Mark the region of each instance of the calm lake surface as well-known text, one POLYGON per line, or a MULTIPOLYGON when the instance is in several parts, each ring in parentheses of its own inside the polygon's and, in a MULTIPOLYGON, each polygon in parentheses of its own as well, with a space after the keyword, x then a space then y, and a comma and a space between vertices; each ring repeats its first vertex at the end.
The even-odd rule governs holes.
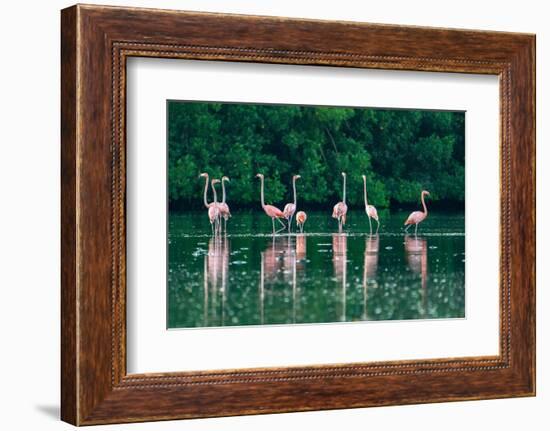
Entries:
POLYGON ((168 313, 168 328, 181 328, 276 324, 289 324, 445 318, 463 318, 465 313, 465 242, 463 213, 433 213, 420 225, 418 236, 404 234, 402 228, 408 213, 380 211, 381 226, 379 235, 369 235, 368 219, 363 211, 348 211, 348 223, 342 235, 337 232, 337 221, 330 217, 330 212, 309 212, 304 234, 285 234, 271 235, 271 220, 262 212, 235 212, 228 224, 228 235, 213 239, 206 211, 169 215, 168 313))

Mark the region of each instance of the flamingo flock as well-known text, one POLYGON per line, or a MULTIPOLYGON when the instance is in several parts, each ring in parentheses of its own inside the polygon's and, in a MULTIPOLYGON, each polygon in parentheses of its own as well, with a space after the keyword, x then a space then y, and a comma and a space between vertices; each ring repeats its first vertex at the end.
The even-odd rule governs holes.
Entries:
MULTIPOLYGON (((292 177, 293 191, 293 203, 286 204, 283 210, 283 215, 287 221, 288 227, 289 234, 291 230, 291 225, 293 216, 296 211, 297 200, 296 191, 296 180, 302 177, 299 175, 295 175, 292 177)), ((263 192, 263 183, 262 185, 262 194, 263 192)), ((263 194, 262 196, 262 202, 263 200, 263 194)))
POLYGON ((223 232, 221 220, 223 217, 225 232, 227 231, 227 221, 231 216, 230 210, 228 205, 226 202, 225 181, 230 181, 229 177, 223 176, 221 180, 217 179, 212 179, 210 183, 213 193, 213 202, 209 204, 207 198, 209 183, 209 173, 202 173, 198 176, 201 178, 205 178, 205 183, 203 199, 204 204, 207 210, 213 234, 218 235, 223 232), (218 203, 217 200, 217 195, 215 185, 221 182, 222 188, 222 202, 218 203))
MULTIPOLYGON (((230 210, 226 200, 225 182, 231 182, 228 177, 223 175, 221 179, 209 179, 209 173, 202 173, 198 176, 205 179, 203 198, 204 205, 207 211, 213 235, 219 235, 227 231, 227 222, 231 216, 230 210), (217 197, 216 184, 221 184, 222 190, 222 201, 218 202, 217 197), (212 189, 213 199, 212 203, 208 203, 208 192, 209 184, 212 189)), ((293 202, 287 203, 282 211, 278 208, 272 205, 265 204, 264 191, 264 175, 259 173, 255 176, 260 179, 260 200, 262 208, 267 216, 272 219, 272 231, 274 235, 286 229, 291 233, 292 220, 296 214, 296 226, 302 234, 307 217, 307 213, 302 210, 296 213, 297 203, 296 180, 300 179, 301 175, 293 175, 292 179, 293 197, 293 202), (275 219, 281 226, 276 230, 275 219), (282 220, 286 220, 286 224, 282 220)), ((333 208, 332 217, 338 221, 338 231, 341 233, 345 225, 348 208, 346 201, 346 173, 342 171, 342 201, 336 203, 333 208)), ((426 219, 428 214, 425 198, 431 194, 424 189, 421 193, 421 200, 423 211, 413 211, 404 222, 406 234, 411 226, 415 224, 415 236, 417 235, 418 225, 426 219)), ((365 210, 369 223, 370 235, 373 232, 371 218, 377 222, 375 234, 379 233, 380 223, 378 213, 374 206, 368 204, 367 183, 366 175, 362 175, 363 182, 364 202, 365 210)))

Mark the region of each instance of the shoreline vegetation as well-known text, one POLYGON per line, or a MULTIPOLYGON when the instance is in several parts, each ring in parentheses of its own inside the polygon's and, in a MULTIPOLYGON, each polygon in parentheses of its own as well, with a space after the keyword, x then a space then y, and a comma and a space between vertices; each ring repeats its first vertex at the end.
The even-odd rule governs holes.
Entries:
POLYGON ((231 181, 227 186, 227 198, 232 210, 254 211, 261 209, 259 197, 260 184, 254 176, 258 171, 265 174, 266 203, 277 204, 288 202, 292 194, 292 175, 300 174, 302 178, 297 184, 298 207, 308 210, 328 210, 341 194, 341 171, 348 173, 348 206, 359 209, 363 206, 362 175, 367 175, 369 203, 380 209, 405 210, 418 208, 420 191, 426 189, 431 191, 430 209, 444 212, 464 209, 465 172, 464 165, 464 112, 414 110, 217 103, 168 101, 168 192, 169 210, 177 213, 201 208, 203 182, 199 180, 199 173, 205 171, 213 178, 230 177, 231 181))

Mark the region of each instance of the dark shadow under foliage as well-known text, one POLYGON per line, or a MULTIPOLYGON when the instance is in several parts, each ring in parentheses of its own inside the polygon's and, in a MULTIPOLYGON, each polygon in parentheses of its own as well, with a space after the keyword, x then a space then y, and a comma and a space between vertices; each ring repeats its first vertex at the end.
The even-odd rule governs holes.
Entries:
POLYGON ((199 173, 208 172, 212 178, 227 175, 232 181, 227 184, 228 200, 232 209, 259 206, 259 182, 254 175, 259 172, 265 175, 266 203, 278 204, 291 201, 292 195, 291 176, 299 173, 302 178, 296 183, 301 208, 328 208, 341 198, 342 183, 340 172, 348 173, 347 198, 351 206, 363 205, 362 174, 366 175, 370 203, 378 207, 418 205, 421 190, 426 189, 431 192, 431 202, 440 207, 462 207, 464 203, 465 175, 464 160, 465 116, 463 112, 446 112, 415 110, 215 103, 169 101, 168 106, 168 170, 169 204, 172 211, 202 207, 203 180, 198 178, 199 173))

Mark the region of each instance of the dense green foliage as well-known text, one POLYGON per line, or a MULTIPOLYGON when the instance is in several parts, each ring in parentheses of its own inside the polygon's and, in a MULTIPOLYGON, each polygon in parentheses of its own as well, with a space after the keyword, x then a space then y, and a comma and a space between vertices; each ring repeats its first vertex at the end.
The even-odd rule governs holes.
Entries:
POLYGON ((379 207, 418 204, 421 189, 430 190, 432 203, 438 202, 443 205, 462 205, 464 201, 464 113, 411 110, 271 105, 185 102, 168 102, 169 200, 171 208, 196 208, 202 205, 203 180, 198 178, 199 173, 208 172, 212 178, 227 175, 232 181, 227 184, 228 200, 232 208, 255 206, 259 201, 259 182, 254 175, 259 172, 265 175, 266 203, 280 204, 292 200, 291 176, 299 173, 302 178, 296 183, 301 208, 331 206, 342 197, 342 170, 348 174, 347 200, 351 206, 362 204, 363 198, 361 175, 366 174, 370 203, 379 207))

